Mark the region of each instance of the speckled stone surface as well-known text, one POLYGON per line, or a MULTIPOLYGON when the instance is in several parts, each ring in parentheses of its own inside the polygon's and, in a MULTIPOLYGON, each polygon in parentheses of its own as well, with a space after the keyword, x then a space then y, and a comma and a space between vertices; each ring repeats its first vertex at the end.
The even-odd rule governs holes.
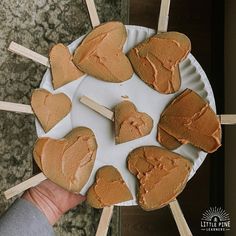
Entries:
MULTIPOLYGON (((50 47, 54 44, 60 42, 68 44, 91 29, 87 8, 82 0, 62 0, 58 1, 54 0, 0 0, 0 100, 20 103, 29 104, 32 90, 38 87, 46 68, 25 58, 15 55, 6 50, 10 42, 14 41, 43 55, 47 56, 50 47)), ((33 116, 0 111, 0 214, 7 209, 14 199, 7 201, 3 197, 2 192, 12 186, 23 181, 32 175, 32 147, 37 137, 36 135, 33 116)), ((101 211, 93 209, 84 204, 67 213, 55 226, 56 235, 68 236, 75 235, 79 236, 90 235, 95 235, 95 231, 99 220, 101 211)), ((119 20, 125 23, 128 21, 128 0, 95 0, 101 22, 112 20, 119 20)), ((119 235, 119 209, 116 209, 114 213, 111 226, 108 235, 119 235)))

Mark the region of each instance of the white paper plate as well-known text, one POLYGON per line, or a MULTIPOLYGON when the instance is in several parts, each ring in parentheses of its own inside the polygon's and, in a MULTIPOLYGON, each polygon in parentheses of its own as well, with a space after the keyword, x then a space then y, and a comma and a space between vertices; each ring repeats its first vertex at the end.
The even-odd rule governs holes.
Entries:
MULTIPOLYGON (((80 193, 85 194, 89 186, 93 183, 95 174, 98 168, 104 165, 113 165, 119 170, 130 189, 133 195, 134 199, 117 205, 125 206, 136 205, 136 178, 128 172, 126 165, 126 160, 128 153, 137 147, 145 145, 155 145, 160 146, 156 139, 158 121, 161 113, 168 103, 178 94, 187 88, 192 89, 210 103, 211 107, 215 110, 215 103, 213 93, 209 82, 205 73, 199 64, 193 56, 189 54, 188 58, 181 63, 180 68, 182 83, 180 91, 178 93, 170 95, 164 95, 157 92, 149 87, 134 74, 130 80, 119 84, 100 81, 90 76, 86 75, 82 78, 56 90, 55 93, 62 92, 68 95, 72 101, 72 109, 69 115, 68 115, 49 132, 45 134, 36 119, 36 123, 37 133, 39 137, 44 136, 55 138, 61 138, 77 126, 86 126, 90 128, 94 131, 98 145, 98 149, 96 161, 91 175, 89 180, 80 193), (118 145, 115 145, 114 138, 114 124, 109 120, 96 113, 79 102, 79 98, 84 95, 111 109, 118 103, 122 101, 122 96, 128 96, 131 101, 136 105, 138 110, 149 114, 154 119, 154 127, 150 135, 133 141, 118 145)), ((128 38, 124 47, 124 53, 145 39, 153 35, 155 31, 151 29, 137 26, 126 26, 128 34, 128 38)), ((207 154, 191 145, 183 145, 175 151, 193 162, 193 167, 189 179, 193 176, 204 160, 207 154)), ((44 76, 40 87, 44 88, 54 93, 51 81, 50 69, 48 69, 44 76)), ((84 37, 84 35, 68 46, 72 53, 84 37)))

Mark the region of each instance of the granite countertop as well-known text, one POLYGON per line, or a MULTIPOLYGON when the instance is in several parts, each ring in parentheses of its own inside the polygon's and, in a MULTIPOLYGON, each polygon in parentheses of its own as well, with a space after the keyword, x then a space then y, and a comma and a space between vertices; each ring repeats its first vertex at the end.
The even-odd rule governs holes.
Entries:
MULTIPOLYGON (((47 56, 49 50, 52 45, 60 42, 65 44, 69 44, 80 36, 88 32, 91 28, 86 6, 82 0, 34 0, 30 1, 26 0, 1 0, 0 7, 0 100, 5 101, 29 104, 32 90, 38 87, 46 68, 43 66, 24 58, 9 52, 7 49, 12 40, 43 55, 47 56)), ((37 137, 36 134, 33 116, 0 111, 0 192, 2 192, 18 183, 28 178, 32 175, 33 166, 32 155, 32 148, 37 137)), ((84 204, 67 213, 55 226, 55 230, 58 235, 66 236, 77 235, 95 235, 96 230, 101 211, 92 208, 84 204)), ((128 0, 95 0, 101 23, 111 20, 119 20, 126 24, 128 20, 128 0)), ((108 235, 119 235, 119 209, 115 208, 111 226, 108 235)), ((0 202, 0 214, 5 211, 15 198, 8 201, 6 201, 1 193, 0 202)))

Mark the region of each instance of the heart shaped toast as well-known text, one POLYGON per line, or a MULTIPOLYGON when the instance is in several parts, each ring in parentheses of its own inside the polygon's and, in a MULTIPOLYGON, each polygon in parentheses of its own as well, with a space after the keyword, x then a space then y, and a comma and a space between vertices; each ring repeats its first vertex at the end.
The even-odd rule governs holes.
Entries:
POLYGON ((120 144, 126 142, 143 137, 144 136, 148 135, 151 131, 153 127, 153 121, 151 117, 147 114, 142 112, 138 112, 136 107, 132 102, 128 101, 124 101, 116 105, 116 106, 114 110, 115 126, 115 138, 116 144, 120 144))
POLYGON ((64 94, 63 93, 53 94, 44 89, 36 89, 35 91, 34 89, 31 99, 31 105, 34 112, 45 132, 47 132, 52 128, 70 112, 72 104, 71 105, 71 100, 64 94))
POLYGON ((85 38, 81 44, 76 50, 74 54, 73 62, 78 68, 84 72, 93 76, 98 79, 109 82, 113 82, 117 83, 125 81, 131 78, 133 71, 132 67, 129 60, 123 52, 122 53, 124 43, 125 43, 127 36, 126 30, 124 25, 120 22, 107 22, 109 23, 102 24, 92 30, 85 38))
POLYGON ((144 210, 148 211, 158 209, 168 204, 180 194, 184 188, 187 182, 190 171, 192 166, 191 162, 185 159, 180 155, 155 146, 144 146, 134 149, 128 156, 128 168, 131 173, 136 176, 139 182, 138 199, 138 203, 144 210))
MULTIPOLYGON (((174 138, 178 141, 183 144, 190 143, 195 146, 209 153, 216 151, 221 145, 221 127, 219 119, 206 101, 196 93, 189 89, 187 89, 183 92, 168 105, 161 115, 158 126, 159 129, 165 131, 166 135, 172 136, 174 138)), ((162 140, 158 138, 158 140, 164 147, 167 144, 162 140)))
POLYGON ((79 193, 88 180, 92 170, 95 160, 96 156, 97 146, 96 139, 93 132, 88 128, 82 127, 75 128, 68 134, 62 139, 58 140, 46 137, 38 139, 35 144, 33 153, 35 161, 44 174, 52 181, 67 190, 73 192, 79 193))
POLYGON ((105 166, 97 170, 95 183, 91 186, 87 193, 87 201, 92 207, 97 208, 102 208, 133 199, 132 195, 118 170, 115 167, 111 166, 105 166))
POLYGON ((191 49, 191 43, 188 37, 183 34, 176 32, 169 32, 165 33, 161 33, 154 36, 139 44, 128 52, 128 56, 133 66, 134 70, 143 81, 148 85, 157 91, 166 94, 173 93, 179 90, 181 84, 180 75, 178 64, 184 59, 186 58, 191 49))
POLYGON ((49 54, 49 60, 51 68, 52 79, 52 83, 55 90, 56 89, 79 78, 83 75, 83 72, 82 72, 76 67, 72 61, 72 56, 70 53, 69 49, 64 45, 60 43, 53 46, 49 54))

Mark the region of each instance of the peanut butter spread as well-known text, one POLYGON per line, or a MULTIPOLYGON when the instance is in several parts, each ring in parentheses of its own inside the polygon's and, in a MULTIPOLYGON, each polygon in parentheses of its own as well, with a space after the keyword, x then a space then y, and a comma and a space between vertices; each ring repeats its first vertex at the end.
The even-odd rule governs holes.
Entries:
POLYGON ((125 26, 120 22, 108 22, 97 27, 91 32, 87 35, 79 47, 76 49, 73 60, 76 66, 86 73, 91 75, 101 80, 109 82, 122 82, 127 80, 131 78, 133 71, 132 67, 128 59, 122 51, 125 42, 127 37, 125 26))
POLYGON ((129 101, 124 101, 116 105, 114 112, 115 116, 115 140, 117 144, 118 144, 130 141, 136 139, 140 138, 149 134, 151 131, 153 127, 153 121, 151 117, 147 114, 146 113, 138 112, 134 104, 129 101))
POLYGON ((33 93, 31 99, 31 105, 34 112, 45 132, 47 132, 52 128, 70 112, 71 108, 71 100, 64 94, 63 93, 53 94, 44 89, 35 89, 33 93))
POLYGON ((190 171, 192 166, 191 162, 185 159, 181 156, 177 154, 163 149, 155 146, 144 146, 133 150, 128 157, 128 168, 131 173, 136 176, 139 182, 138 199, 138 203, 143 209, 148 211, 158 209, 168 204, 180 194, 184 188, 187 182, 190 171))
POLYGON ((178 65, 182 60, 186 58, 191 49, 191 43, 189 39, 183 34, 176 32, 169 32, 156 35, 139 44, 128 52, 128 56, 132 64, 135 71, 142 80, 158 92, 167 94, 175 92, 179 90, 181 83, 180 78, 180 74, 178 65))
POLYGON ((64 85, 81 77, 84 74, 73 64, 72 60, 72 56, 70 53, 68 48, 64 45, 60 43, 53 46, 49 54, 49 60, 51 67, 52 78, 52 82, 54 89, 56 89, 64 85))
POLYGON ((157 136, 157 140, 161 145, 170 150, 176 149, 177 148, 182 145, 179 141, 172 136, 170 135, 158 126, 157 136))
MULTIPOLYGON (((221 126, 219 120, 216 115, 207 102, 206 102, 196 93, 189 89, 187 89, 169 104, 161 115, 158 127, 163 130, 169 135, 173 137, 183 144, 190 143, 195 146, 200 148, 209 153, 216 151, 221 145, 221 126)), ((163 139, 157 139, 164 147, 166 142, 163 142, 163 139)))
POLYGON ((133 199, 132 195, 122 177, 118 170, 115 167, 111 166, 104 166, 97 171, 95 183, 91 186, 87 193, 87 201, 92 207, 97 208, 101 208, 109 206, 126 201, 133 199))
POLYGON ((35 144, 33 153, 35 161, 44 174, 51 180, 62 187, 70 191, 74 192, 79 193, 88 180, 92 170, 96 157, 97 145, 95 137, 93 133, 89 128, 83 127, 76 127, 71 132, 62 139, 58 140, 50 138, 39 138, 35 144))

